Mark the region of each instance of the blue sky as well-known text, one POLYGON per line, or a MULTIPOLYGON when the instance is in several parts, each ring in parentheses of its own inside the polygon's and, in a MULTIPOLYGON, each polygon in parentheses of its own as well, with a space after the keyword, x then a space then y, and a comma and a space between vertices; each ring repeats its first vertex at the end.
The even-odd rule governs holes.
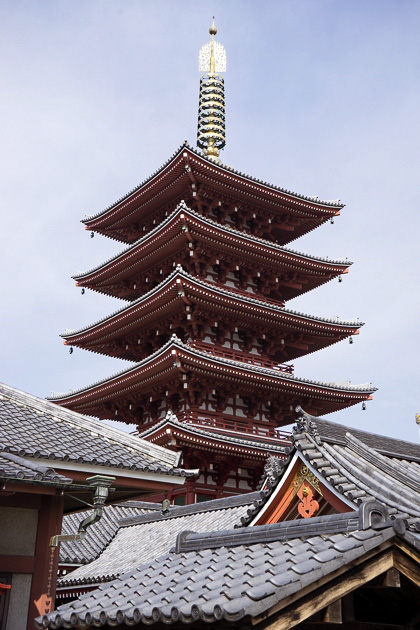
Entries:
POLYGON ((219 31, 217 38, 227 49, 228 69, 226 74, 227 144, 221 160, 238 170, 302 194, 342 200, 346 204, 341 217, 290 245, 299 251, 334 258, 347 257, 355 263, 341 284, 334 282, 288 303, 291 309, 322 316, 359 317, 366 324, 352 346, 345 342, 295 362, 295 373, 302 378, 331 381, 371 382, 380 389, 363 413, 360 406, 329 416, 332 420, 405 439, 419 439, 413 416, 420 410, 418 354, 419 290, 420 38, 420 4, 415 1, 364 0, 210 1, 3 0, 0 4, 1 161, 2 239, 1 380, 38 396, 78 388, 123 369, 125 363, 75 350, 71 357, 58 336, 66 328, 76 329, 111 313, 123 303, 87 291, 83 297, 69 276, 93 267, 123 248, 120 244, 98 236, 91 240, 79 220, 100 211, 157 170, 185 139, 195 146, 199 76, 197 59, 199 48, 209 39, 208 28, 214 13, 219 31))

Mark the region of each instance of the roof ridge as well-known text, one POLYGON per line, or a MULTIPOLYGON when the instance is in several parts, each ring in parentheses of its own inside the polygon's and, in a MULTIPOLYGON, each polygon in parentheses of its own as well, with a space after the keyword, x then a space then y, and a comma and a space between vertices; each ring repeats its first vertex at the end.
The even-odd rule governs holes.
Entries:
POLYGON ((243 505, 247 505, 259 498, 260 492, 253 492, 235 495, 230 496, 184 506, 171 506, 168 514, 145 514, 121 519, 120 523, 120 527, 128 527, 145 523, 184 517, 194 514, 229 509, 243 505))
POLYGON ((178 534, 174 552, 179 553, 184 553, 188 551, 196 551, 221 547, 228 547, 261 543, 265 544, 269 542, 287 540, 298 537, 307 537, 329 533, 336 533, 354 531, 360 528, 360 514, 358 508, 354 511, 323 516, 313 517, 309 519, 297 519, 262 525, 258 525, 246 528, 199 533, 191 531, 185 531, 178 534))

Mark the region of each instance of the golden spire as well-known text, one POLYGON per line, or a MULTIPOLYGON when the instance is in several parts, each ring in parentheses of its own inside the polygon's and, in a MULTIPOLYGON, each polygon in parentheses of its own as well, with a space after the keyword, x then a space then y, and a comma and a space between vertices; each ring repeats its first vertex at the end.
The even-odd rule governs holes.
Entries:
POLYGON ((224 91, 224 81, 220 73, 226 71, 226 53, 224 47, 213 39, 217 33, 214 17, 209 31, 211 38, 210 42, 202 47, 199 54, 199 70, 205 73, 200 80, 199 108, 198 119, 197 144, 203 151, 203 155, 215 159, 219 159, 219 150, 225 146, 225 114, 224 91))

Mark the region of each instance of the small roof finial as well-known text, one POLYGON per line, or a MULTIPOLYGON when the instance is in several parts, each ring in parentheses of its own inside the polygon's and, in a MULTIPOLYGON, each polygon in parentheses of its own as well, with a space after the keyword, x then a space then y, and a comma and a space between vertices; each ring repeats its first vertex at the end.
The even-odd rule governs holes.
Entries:
POLYGON ((210 35, 213 37, 217 34, 217 30, 215 22, 215 19, 213 15, 213 18, 211 26, 209 30, 210 35))

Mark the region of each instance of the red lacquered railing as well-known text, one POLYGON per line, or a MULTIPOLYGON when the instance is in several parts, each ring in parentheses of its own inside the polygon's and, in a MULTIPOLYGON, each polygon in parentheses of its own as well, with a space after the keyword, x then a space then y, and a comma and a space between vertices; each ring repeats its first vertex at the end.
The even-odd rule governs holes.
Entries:
POLYGON ((238 350, 212 345, 207 343, 194 341, 190 345, 190 346, 209 353, 215 356, 229 359, 248 364, 267 368, 289 374, 293 374, 294 366, 290 365, 282 364, 264 359, 257 355, 255 355, 238 350))
POLYGON ((204 281, 217 287, 243 297, 255 299, 261 302, 284 308, 284 302, 263 296, 262 294, 256 294, 249 291, 244 290, 229 286, 214 280, 205 279, 204 281))
POLYGON ((289 446, 291 442, 291 433, 283 431, 278 427, 266 423, 253 420, 239 420, 236 418, 229 418, 221 412, 211 412, 207 414, 203 411, 199 412, 191 412, 186 415, 179 415, 178 418, 181 422, 223 434, 234 434, 237 438, 243 436, 247 438, 251 437, 256 440, 274 441, 277 443, 282 443, 289 446))

